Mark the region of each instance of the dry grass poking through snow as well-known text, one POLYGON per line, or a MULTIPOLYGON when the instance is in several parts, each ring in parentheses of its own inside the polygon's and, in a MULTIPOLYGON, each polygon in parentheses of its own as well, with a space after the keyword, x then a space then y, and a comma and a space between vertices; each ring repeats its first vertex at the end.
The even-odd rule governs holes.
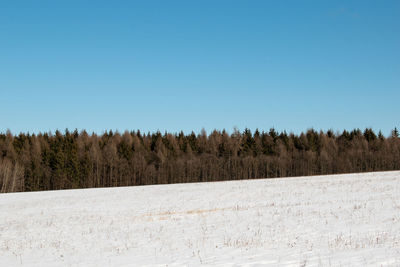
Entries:
POLYGON ((382 172, 361 174, 240 181, 196 184, 186 184, 42 192, 5 194, 0 195, 0 266, 82 266, 203 265, 231 266, 235 265, 336 266, 400 266, 400 172, 382 172))

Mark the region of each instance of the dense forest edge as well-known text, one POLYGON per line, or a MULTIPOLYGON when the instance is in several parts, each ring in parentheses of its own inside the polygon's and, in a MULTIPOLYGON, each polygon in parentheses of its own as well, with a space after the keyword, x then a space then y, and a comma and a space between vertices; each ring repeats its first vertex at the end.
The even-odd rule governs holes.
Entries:
POLYGON ((121 133, 110 131, 100 134, 65 130, 65 132, 14 135, 9 131, 0 134, 0 188, 2 193, 30 191, 159 184, 232 180, 317 175, 358 172, 400 170, 400 141, 398 129, 394 129, 389 137, 385 137, 380 131, 377 135, 372 129, 368 128, 363 131, 357 129, 340 133, 317 131, 310 129, 300 134, 281 132, 271 129, 267 133, 256 130, 253 134, 248 128, 241 132, 235 130, 231 135, 224 131, 213 130, 208 136, 204 130, 198 134, 186 134, 182 132, 175 134, 158 132, 142 134, 139 130, 121 133))

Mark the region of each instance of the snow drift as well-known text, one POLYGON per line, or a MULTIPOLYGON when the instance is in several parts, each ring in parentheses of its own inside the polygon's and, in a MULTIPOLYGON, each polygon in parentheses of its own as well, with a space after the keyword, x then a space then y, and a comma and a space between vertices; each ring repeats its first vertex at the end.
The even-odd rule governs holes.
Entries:
POLYGON ((369 173, 290 178, 187 184, 73 190, 4 194, 0 195, 0 266, 155 266, 200 265, 233 266, 279 265, 294 266, 325 265, 329 266, 344 265, 400 265, 400 172, 369 173))

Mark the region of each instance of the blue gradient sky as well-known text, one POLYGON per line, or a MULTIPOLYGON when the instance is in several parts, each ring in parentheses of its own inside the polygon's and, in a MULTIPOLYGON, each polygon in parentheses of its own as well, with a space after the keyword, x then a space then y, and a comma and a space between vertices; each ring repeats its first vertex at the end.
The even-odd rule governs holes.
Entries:
POLYGON ((157 130, 199 132, 203 126, 207 131, 224 128, 230 131, 235 127, 267 130, 272 127, 297 133, 308 128, 336 130, 371 127, 388 135, 391 129, 400 126, 400 1, 142 1, 0 1, 0 131, 25 132, 51 131, 77 128, 100 133, 107 129, 153 131, 157 130))

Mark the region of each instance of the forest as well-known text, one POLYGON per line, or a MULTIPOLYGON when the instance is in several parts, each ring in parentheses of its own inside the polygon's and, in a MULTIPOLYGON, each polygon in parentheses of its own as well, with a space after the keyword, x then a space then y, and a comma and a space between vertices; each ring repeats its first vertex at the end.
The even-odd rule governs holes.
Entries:
POLYGON ((0 188, 2 193, 13 192, 86 188, 197 182, 318 175, 358 172, 400 170, 400 140, 397 128, 387 137, 368 128, 363 131, 359 129, 341 132, 308 130, 299 134, 281 132, 271 129, 266 132, 257 130, 252 133, 248 128, 241 132, 234 130, 230 135, 224 130, 215 130, 208 134, 203 130, 199 134, 169 133, 154 132, 145 134, 138 131, 127 131, 123 133, 108 131, 101 135, 95 133, 89 134, 85 131, 71 131, 48 133, 14 135, 9 131, 0 134, 0 188))

